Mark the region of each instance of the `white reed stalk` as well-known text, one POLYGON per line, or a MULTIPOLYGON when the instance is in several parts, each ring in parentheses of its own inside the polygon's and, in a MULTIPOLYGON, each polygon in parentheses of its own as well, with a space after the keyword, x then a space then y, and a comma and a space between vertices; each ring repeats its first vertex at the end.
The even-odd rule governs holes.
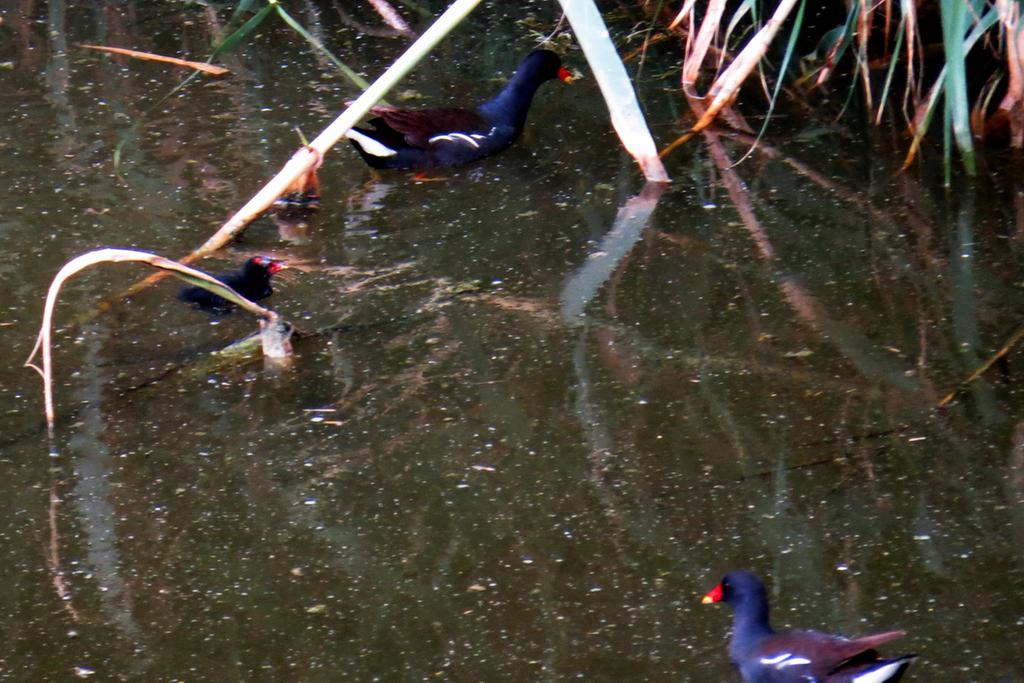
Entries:
POLYGON ((606 102, 613 126, 626 150, 632 155, 649 181, 664 183, 669 182, 669 177, 658 155, 657 148, 647 125, 628 74, 610 38, 608 30, 593 0, 560 0, 561 5, 589 64, 606 102))

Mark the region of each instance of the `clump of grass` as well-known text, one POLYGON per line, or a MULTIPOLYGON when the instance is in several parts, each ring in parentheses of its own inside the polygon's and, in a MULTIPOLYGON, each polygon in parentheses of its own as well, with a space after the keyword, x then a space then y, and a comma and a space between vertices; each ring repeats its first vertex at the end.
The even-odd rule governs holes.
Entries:
MULTIPOLYGON (((967 173, 975 174, 976 139, 1005 139, 1014 150, 1024 148, 1024 27, 1020 0, 859 0, 849 3, 845 21, 819 36, 802 35, 804 12, 812 9, 810 0, 778 0, 773 7, 750 0, 740 1, 729 15, 725 0, 707 0, 702 9, 695 0, 688 0, 667 26, 684 40, 683 88, 698 120, 682 142, 714 121, 723 118, 732 125, 741 118, 730 109, 742 85, 756 73, 763 78, 772 57, 780 84, 786 77, 796 44, 816 42, 816 52, 803 62, 805 70, 794 82, 810 92, 830 84, 859 87, 869 115, 877 124, 897 107, 911 135, 904 168, 918 156, 923 140, 937 119, 943 142, 946 178, 950 181, 952 152, 956 149, 967 173), (700 95, 695 87, 702 69, 713 73, 706 93, 700 95), (784 25, 789 25, 789 37, 784 47, 774 53, 768 48, 780 39, 784 25)), ((770 97, 769 116, 779 91, 778 83, 770 97)))

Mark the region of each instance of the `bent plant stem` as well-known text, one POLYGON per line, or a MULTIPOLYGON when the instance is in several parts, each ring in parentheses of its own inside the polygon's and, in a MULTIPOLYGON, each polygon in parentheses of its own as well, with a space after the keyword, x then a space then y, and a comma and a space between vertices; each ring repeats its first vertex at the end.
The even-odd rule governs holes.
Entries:
POLYGON ((55 419, 52 382, 52 353, 51 334, 53 313, 60 290, 64 282, 73 275, 86 268, 100 263, 119 262, 140 262, 173 274, 191 284, 199 286, 237 305, 263 320, 276 324, 279 319, 277 314, 243 297, 221 281, 207 274, 154 254, 120 249, 100 249, 78 256, 64 265, 55 276, 48 290, 39 335, 25 366, 37 371, 43 379, 45 412, 48 430, 52 438, 55 419), (42 368, 32 361, 40 352, 42 357, 42 368))

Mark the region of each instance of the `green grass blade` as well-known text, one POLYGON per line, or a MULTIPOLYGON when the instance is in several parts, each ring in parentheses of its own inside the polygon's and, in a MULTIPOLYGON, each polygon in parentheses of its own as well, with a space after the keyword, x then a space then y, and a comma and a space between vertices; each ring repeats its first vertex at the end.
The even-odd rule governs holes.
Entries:
POLYGON ((920 123, 917 127, 912 138, 909 152, 908 159, 916 155, 916 151, 929 127, 938 101, 938 97, 941 92, 941 84, 945 77, 945 66, 938 76, 936 82, 929 91, 927 98, 928 102, 924 114, 920 123))
MULTIPOLYGON (((949 96, 945 96, 945 102, 943 118, 943 157, 944 183, 947 188, 951 185, 952 168, 952 148, 953 114, 949 96)), ((973 175, 973 168, 969 165, 967 171, 973 175)))
POLYGON ((265 6, 237 29, 214 47, 213 51, 210 57, 211 60, 219 54, 233 50, 242 40, 258 27, 274 8, 274 4, 272 3, 265 6))
MULTIPOLYGON (((970 8, 969 3, 962 0, 942 0, 940 7, 943 33, 943 42, 946 59, 946 78, 944 86, 945 103, 944 124, 950 127, 968 173, 973 176, 975 171, 973 141, 971 135, 969 117, 969 97, 967 89, 966 66, 967 49, 965 49, 963 37, 966 33, 970 8)), ((947 133, 945 137, 947 147, 944 151, 944 162, 946 166, 947 183, 949 182, 950 168, 949 137, 947 133)))
MULTIPOLYGON (((830 52, 836 44, 836 39, 841 36, 831 62, 833 69, 843 57, 855 34, 856 19, 860 10, 860 2, 857 0, 849 10, 846 21, 842 26, 833 29, 825 34, 816 48, 815 53, 818 59, 830 52)), ((827 64, 823 63, 803 76, 798 80, 797 85, 813 81, 827 64)))
POLYGON ((344 75, 358 87, 364 91, 369 87, 369 83, 353 70, 342 62, 300 24, 285 11, 283 7, 274 0, 272 0, 272 5, 276 10, 281 19, 306 40, 311 45, 330 60, 340 71, 344 75))
MULTIPOLYGON (((948 62, 940 72, 928 96, 928 102, 922 123, 915 132, 911 145, 911 155, 919 145, 933 117, 939 94, 944 94, 949 81, 948 73, 949 67, 948 62)), ((966 56, 977 42, 998 20, 998 11, 994 6, 986 13, 982 15, 980 11, 984 6, 979 6, 972 10, 972 16, 980 17, 966 37, 961 37, 962 45, 962 55, 966 56)), ((947 128, 944 132, 945 148, 949 148, 952 143, 951 129, 952 119, 946 120, 944 116, 944 124, 947 128)), ((972 173, 973 165, 973 145, 971 145, 971 166, 967 169, 972 173)), ((947 183, 949 174, 947 168, 947 183)))
POLYGON ((744 0, 736 10, 732 14, 721 44, 728 46, 733 32, 739 23, 747 13, 751 13, 752 25, 758 25, 757 10, 754 0, 744 0))
POLYGON ((950 119, 947 123, 952 129, 953 136, 964 160, 965 167, 970 175, 975 174, 974 150, 970 127, 970 107, 968 97, 966 70, 966 57, 973 47, 999 20, 998 9, 994 4, 985 11, 986 0, 943 0, 942 9, 944 44, 947 51, 946 79, 944 85, 946 98, 950 103, 950 119), (976 18, 973 27, 967 32, 969 18, 976 18), (958 45, 950 45, 948 40, 952 40, 958 45))
POLYGON ((236 26, 240 25, 243 16, 249 13, 257 13, 256 7, 258 0, 242 0, 236 7, 222 29, 218 34, 218 39, 233 32, 236 26))
POLYGON ((884 112, 896 66, 900 61, 897 55, 900 55, 906 30, 906 24, 907 20, 905 14, 901 18, 898 28, 894 47, 891 53, 890 62, 881 94, 875 124, 879 124, 884 112))
POLYGON ((785 50, 775 87, 769 102, 769 108, 755 140, 748 152, 736 162, 734 166, 742 162, 754 150, 766 131, 776 104, 789 63, 795 51, 796 42, 802 27, 806 5, 806 0, 801 0, 785 50))

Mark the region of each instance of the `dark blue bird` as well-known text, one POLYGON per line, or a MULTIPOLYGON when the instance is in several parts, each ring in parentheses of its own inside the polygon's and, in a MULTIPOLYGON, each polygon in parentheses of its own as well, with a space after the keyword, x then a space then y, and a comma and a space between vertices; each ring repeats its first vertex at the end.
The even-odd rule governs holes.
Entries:
POLYGON ((873 648, 905 635, 903 631, 892 631, 850 639, 814 631, 800 630, 777 632, 770 626, 768 601, 763 583, 752 573, 741 570, 728 573, 718 585, 703 597, 702 603, 727 602, 734 610, 733 632, 729 650, 730 658, 746 683, 893 683, 900 680, 916 655, 907 655, 883 660, 873 648))
POLYGON ((468 163, 504 150, 517 138, 523 129, 534 94, 542 83, 557 78, 567 82, 571 79, 570 73, 564 68, 558 55, 548 50, 535 50, 525 58, 511 79, 495 97, 474 109, 458 108, 404 109, 388 106, 376 106, 370 110, 375 117, 368 122, 374 129, 354 128, 347 133, 355 148, 371 167, 389 169, 420 169, 455 166, 468 163))
MULTIPOLYGON (((219 280, 233 289, 247 299, 257 302, 272 295, 271 276, 285 268, 283 262, 263 256, 256 256, 247 260, 237 272, 216 276, 219 280)), ((179 299, 190 303, 196 308, 212 313, 228 313, 236 307, 231 302, 198 286, 189 286, 181 289, 178 295, 179 299)))

